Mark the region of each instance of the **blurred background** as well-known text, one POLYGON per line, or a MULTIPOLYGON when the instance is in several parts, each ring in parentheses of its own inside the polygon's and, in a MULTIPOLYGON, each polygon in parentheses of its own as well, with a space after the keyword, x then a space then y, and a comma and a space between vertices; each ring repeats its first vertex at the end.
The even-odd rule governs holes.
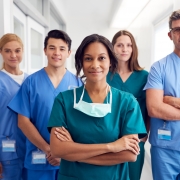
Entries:
MULTIPOLYGON (((30 74, 46 66, 47 61, 43 51, 43 43, 47 32, 53 29, 60 29, 66 31, 72 40, 72 51, 71 55, 67 61, 66 66, 71 72, 75 73, 74 62, 74 55, 78 47, 85 36, 95 33, 105 36, 111 41, 113 36, 117 31, 125 29, 129 31, 134 35, 139 51, 139 65, 149 71, 151 64, 173 51, 173 44, 169 39, 167 34, 169 30, 168 25, 168 19, 173 10, 180 9, 180 0, 100 0, 20 0, 0 0, 0 37, 7 32, 15 33, 20 36, 24 44, 24 58, 21 64, 21 69, 30 74)), ((141 179, 152 180, 150 157, 150 146, 148 142, 146 144, 146 156, 145 163, 141 179)), ((0 68, 2 64, 2 59, 0 59, 0 68)))

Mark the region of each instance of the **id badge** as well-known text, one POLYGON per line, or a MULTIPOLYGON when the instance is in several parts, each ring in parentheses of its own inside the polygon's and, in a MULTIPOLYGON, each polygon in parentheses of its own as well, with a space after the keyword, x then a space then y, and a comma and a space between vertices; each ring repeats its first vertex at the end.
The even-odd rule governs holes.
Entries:
POLYGON ((166 140, 170 141, 171 139, 171 131, 167 129, 158 129, 158 139, 165 140, 166 140))
POLYGON ((3 140, 2 143, 2 152, 16 152, 16 150, 15 146, 16 142, 15 140, 3 140))
POLYGON ((44 152, 40 151, 35 151, 33 152, 32 153, 32 164, 46 164, 46 154, 44 152))

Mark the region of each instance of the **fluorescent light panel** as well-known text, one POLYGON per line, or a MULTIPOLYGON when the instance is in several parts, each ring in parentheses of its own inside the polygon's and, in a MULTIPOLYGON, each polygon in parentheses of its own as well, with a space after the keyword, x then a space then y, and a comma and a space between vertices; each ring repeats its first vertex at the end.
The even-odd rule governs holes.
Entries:
POLYGON ((111 27, 116 28, 124 28, 124 29, 128 28, 128 27, 138 15, 150 0, 122 0, 122 2, 116 14, 115 15, 111 24, 111 27))

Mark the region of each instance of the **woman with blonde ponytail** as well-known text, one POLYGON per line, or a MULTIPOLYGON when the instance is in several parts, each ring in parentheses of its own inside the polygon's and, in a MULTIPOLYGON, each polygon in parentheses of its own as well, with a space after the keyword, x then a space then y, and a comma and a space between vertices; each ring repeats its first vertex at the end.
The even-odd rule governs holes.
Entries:
POLYGON ((21 40, 18 36, 14 34, 9 33, 2 36, 0 40, 0 53, 2 57, 3 61, 3 66, 0 72, 0 180, 21 180, 25 179, 23 172, 24 163, 25 149, 25 137, 17 125, 17 114, 6 107, 13 97, 17 92, 23 82, 28 75, 20 70, 19 64, 21 63, 23 56, 23 44, 21 40))

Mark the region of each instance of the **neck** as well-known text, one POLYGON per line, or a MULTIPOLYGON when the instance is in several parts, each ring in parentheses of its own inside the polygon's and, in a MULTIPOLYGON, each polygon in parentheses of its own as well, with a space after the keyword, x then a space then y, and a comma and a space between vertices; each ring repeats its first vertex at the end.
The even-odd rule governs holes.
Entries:
POLYGON ((5 70, 10 73, 14 75, 21 75, 23 73, 20 69, 19 66, 14 68, 11 67, 6 65, 5 63, 4 68, 5 70))
POLYGON ((102 84, 102 82, 97 82, 93 83, 95 82, 89 82, 87 79, 85 86, 86 90, 91 93, 93 94, 94 93, 98 94, 102 92, 103 91, 104 93, 104 91, 107 87, 107 83, 105 80, 102 84))
POLYGON ((58 67, 58 68, 47 65, 49 66, 45 67, 45 70, 49 76, 58 77, 60 77, 64 75, 66 71, 66 70, 64 66, 58 67))
POLYGON ((180 50, 179 49, 175 49, 174 52, 179 58, 180 56, 180 50))
POLYGON ((119 74, 122 74, 131 72, 128 66, 128 63, 130 62, 126 61, 120 61, 119 59, 118 64, 118 69, 117 70, 119 74))

